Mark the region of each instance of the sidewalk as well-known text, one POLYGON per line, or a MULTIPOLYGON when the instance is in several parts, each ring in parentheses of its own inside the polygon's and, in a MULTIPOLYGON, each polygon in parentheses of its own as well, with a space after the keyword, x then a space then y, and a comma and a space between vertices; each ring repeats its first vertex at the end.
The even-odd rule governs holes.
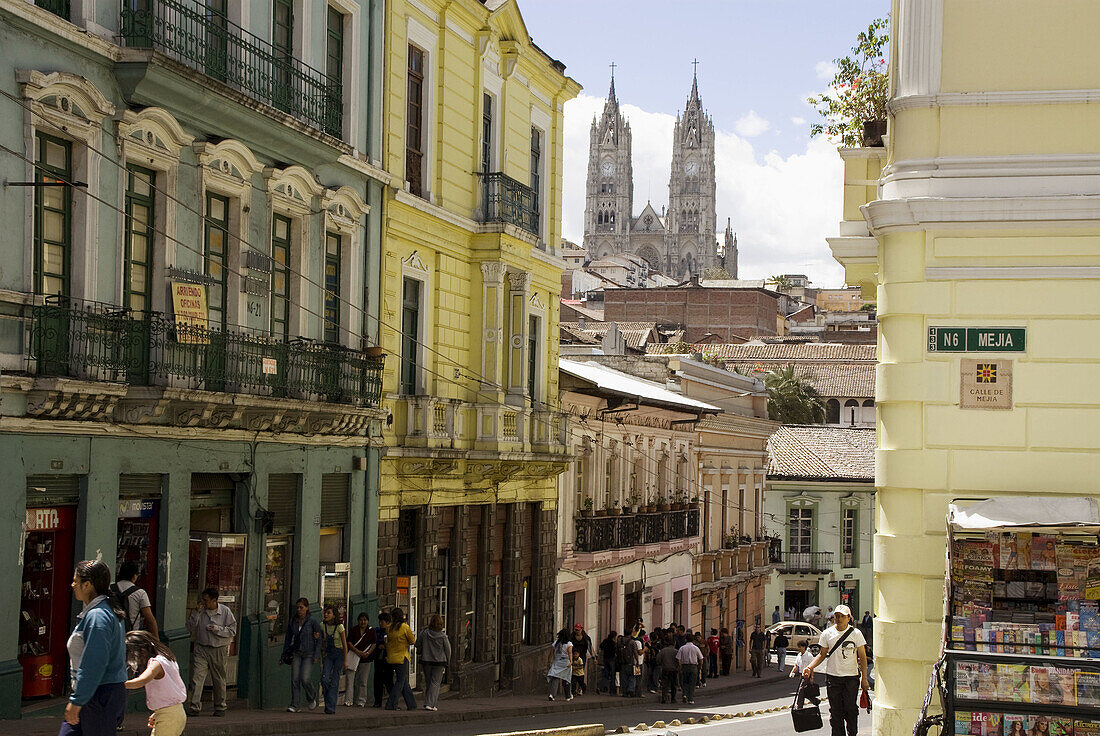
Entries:
MULTIPOLYGON (((514 717, 555 712, 583 712, 638 705, 638 699, 597 695, 590 693, 568 702, 561 700, 550 702, 543 696, 528 695, 462 699, 445 696, 440 702, 439 711, 431 712, 420 709, 411 712, 339 706, 335 715, 324 715, 321 709, 293 714, 280 710, 251 710, 232 702, 225 718, 213 718, 206 709, 201 716, 188 718, 187 734, 201 733, 205 736, 245 736, 363 729, 411 725, 430 725, 451 722, 514 717)), ((784 678, 773 666, 758 680, 745 673, 709 679, 707 687, 696 691, 697 699, 712 701, 715 695, 775 682, 784 678)), ((59 717, 0 720, 0 733, 19 733, 25 736, 56 736, 60 723, 59 717)), ((127 714, 124 727, 118 736, 149 736, 145 714, 127 714)), ((659 696, 648 694, 641 702, 659 702, 659 696)))

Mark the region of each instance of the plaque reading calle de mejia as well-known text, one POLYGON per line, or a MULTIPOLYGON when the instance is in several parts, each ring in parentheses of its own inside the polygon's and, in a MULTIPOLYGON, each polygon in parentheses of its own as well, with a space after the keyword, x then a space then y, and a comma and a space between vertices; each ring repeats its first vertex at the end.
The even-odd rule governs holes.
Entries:
POLYGON ((961 368, 960 385, 960 409, 1011 410, 1013 401, 1012 386, 1012 376, 1013 360, 989 357, 988 359, 962 359, 960 363, 961 368))

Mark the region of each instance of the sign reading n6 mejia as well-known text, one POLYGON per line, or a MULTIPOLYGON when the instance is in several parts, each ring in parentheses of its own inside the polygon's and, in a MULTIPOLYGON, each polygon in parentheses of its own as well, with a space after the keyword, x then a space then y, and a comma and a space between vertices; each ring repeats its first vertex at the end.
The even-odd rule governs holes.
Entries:
POLYGON ((928 351, 933 352, 1026 352, 1026 328, 1020 327, 928 327, 928 351))

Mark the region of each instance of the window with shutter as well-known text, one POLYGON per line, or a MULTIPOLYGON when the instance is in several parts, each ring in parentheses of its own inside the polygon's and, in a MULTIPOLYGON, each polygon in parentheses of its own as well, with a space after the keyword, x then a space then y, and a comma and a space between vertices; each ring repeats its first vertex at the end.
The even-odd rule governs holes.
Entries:
POLYGON ((339 526, 347 523, 349 515, 349 486, 350 476, 346 473, 331 473, 322 475, 321 502, 321 526, 339 526))
POLYGON ((280 473, 268 475, 268 499, 267 506, 268 510, 273 516, 273 524, 274 528, 284 532, 295 527, 297 519, 299 491, 299 474, 291 473, 280 473))

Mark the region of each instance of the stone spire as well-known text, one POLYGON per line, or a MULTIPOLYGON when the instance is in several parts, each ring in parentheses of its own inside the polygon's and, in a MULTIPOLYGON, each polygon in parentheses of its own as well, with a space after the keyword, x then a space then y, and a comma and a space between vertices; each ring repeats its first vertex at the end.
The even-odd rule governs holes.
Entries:
POLYGON ((738 279, 738 252, 737 235, 732 229, 731 218, 727 218, 727 226, 724 236, 724 242, 722 258, 723 264, 731 279, 738 279))

